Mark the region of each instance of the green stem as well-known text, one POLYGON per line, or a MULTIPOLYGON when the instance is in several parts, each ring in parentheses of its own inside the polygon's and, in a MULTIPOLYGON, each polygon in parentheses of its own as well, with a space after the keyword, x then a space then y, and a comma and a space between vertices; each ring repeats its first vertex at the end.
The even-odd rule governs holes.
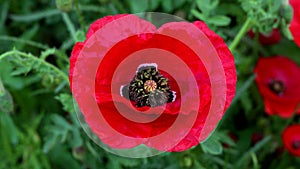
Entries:
POLYGON ((288 119, 284 125, 282 126, 280 134, 281 132, 282 134, 284 130, 294 122, 296 114, 296 109, 292 116, 288 119))
MULTIPOLYGON (((29 40, 25 40, 14 37, 8 36, 0 36, 0 40, 10 41, 24 43, 24 44, 32 46, 38 48, 46 50, 50 49, 50 47, 46 45, 33 41, 29 40)), ((67 56, 62 52, 59 50, 55 49, 55 53, 54 53, 58 58, 68 62, 69 60, 67 56)))
POLYGON ((85 23, 84 18, 80 9, 80 5, 78 0, 75 0, 75 9, 79 19, 79 21, 81 25, 81 29, 85 31, 83 32, 86 32, 85 27, 85 23))
POLYGON ((229 48, 232 52, 234 50, 239 43, 243 36, 246 34, 250 27, 252 22, 252 19, 251 18, 247 18, 246 22, 244 24, 233 41, 230 45, 229 48))
POLYGON ((75 36, 76 32, 75 28, 69 17, 67 13, 62 13, 62 16, 65 23, 71 35, 75 42, 76 42, 76 34, 75 36))
POLYGON ((14 37, 8 36, 0 36, 0 40, 10 41, 23 43, 28 45, 42 49, 48 49, 50 48, 46 45, 36 42, 29 40, 25 40, 14 37))
POLYGON ((62 77, 64 81, 66 81, 69 85, 69 79, 66 73, 65 73, 53 65, 47 62, 46 61, 39 58, 35 57, 32 55, 21 52, 16 50, 11 50, 13 51, 9 51, 0 55, 0 61, 4 58, 8 56, 10 56, 16 54, 33 60, 40 63, 40 64, 50 68, 51 69, 58 75, 62 77))

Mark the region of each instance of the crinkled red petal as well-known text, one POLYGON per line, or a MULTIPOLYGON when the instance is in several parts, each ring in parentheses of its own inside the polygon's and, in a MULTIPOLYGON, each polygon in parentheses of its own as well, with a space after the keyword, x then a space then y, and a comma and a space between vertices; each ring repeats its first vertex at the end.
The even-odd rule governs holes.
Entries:
POLYGON ((282 117, 287 118, 291 116, 296 110, 296 108, 300 101, 300 90, 298 86, 300 85, 300 81, 295 77, 299 77, 300 69, 297 64, 296 64, 287 58, 282 56, 275 56, 277 57, 261 58, 259 59, 254 71, 257 75, 255 80, 257 84, 259 90, 263 98, 265 106, 265 110, 269 115, 277 114, 282 117), (273 80, 279 80, 283 82, 286 89, 282 95, 278 95, 274 93, 270 90, 268 84, 273 80))
POLYGON ((282 136, 283 143, 286 149, 292 154, 296 156, 300 157, 300 148, 297 149, 293 148, 293 142, 296 142, 294 141, 300 142, 300 126, 299 124, 295 124, 288 127, 283 131, 282 136))
MULTIPOLYGON (((160 150, 177 151, 185 150, 199 143, 199 136, 202 135, 205 139, 215 127, 218 122, 234 97, 235 92, 236 74, 234 64, 233 57, 222 38, 213 32, 202 22, 193 23, 207 36, 214 47, 218 54, 224 70, 226 79, 226 104, 223 110, 216 114, 215 121, 206 124, 206 118, 210 108, 211 98, 211 92, 210 83, 207 72, 202 63, 196 55, 188 49, 189 47, 169 37, 151 33, 140 34, 137 36, 130 37, 121 41, 110 50, 103 59, 99 67, 96 79, 96 97, 103 116, 112 127, 119 132, 127 136, 128 141, 133 140, 129 137, 140 138, 147 138, 151 136, 155 136, 160 134, 171 126, 178 115, 181 102, 192 98, 194 93, 183 94, 179 91, 177 83, 166 72, 162 72, 165 76, 169 76, 172 89, 177 92, 177 99, 172 103, 167 104, 161 117, 150 123, 145 124, 141 123, 136 123, 123 117, 115 106, 113 99, 124 110, 128 109, 128 112, 132 112, 132 106, 129 101, 122 97, 112 94, 110 85, 112 78, 115 69, 121 61, 134 51, 149 48, 158 48, 173 52, 187 64, 193 73, 197 80, 201 102, 196 120, 192 128, 185 138, 175 147, 171 149, 164 148, 163 145, 158 145, 152 141, 140 140, 131 144, 124 145, 124 139, 121 143, 109 140, 110 135, 105 134, 105 136, 97 129, 99 125, 95 120, 89 124, 92 129, 101 139, 105 143, 115 148, 130 147, 143 142, 149 146, 160 150), (201 133, 202 127, 206 125, 205 132, 201 133)), ((89 29, 87 36, 88 39, 96 32, 106 24, 123 16, 106 17, 96 21, 89 29)), ((81 49, 75 49, 75 46, 72 53, 70 71, 70 81, 73 82, 71 77, 76 60, 81 49)), ((133 76, 125 73, 122 81, 121 79, 117 85, 123 84, 127 84, 133 76)), ((97 119, 96 115, 86 115, 87 119, 97 119)), ((137 111, 141 117, 147 118, 148 114, 144 114, 137 111)), ((182 77, 182 81, 188 81, 188 77, 182 77)), ((179 25, 181 23, 174 23, 179 25)))
POLYGON ((293 9, 293 15, 292 20, 290 24, 290 27, 289 28, 294 38, 295 43, 300 47, 300 30, 299 32, 300 28, 300 1, 298 0, 289 0, 289 2, 293 9))

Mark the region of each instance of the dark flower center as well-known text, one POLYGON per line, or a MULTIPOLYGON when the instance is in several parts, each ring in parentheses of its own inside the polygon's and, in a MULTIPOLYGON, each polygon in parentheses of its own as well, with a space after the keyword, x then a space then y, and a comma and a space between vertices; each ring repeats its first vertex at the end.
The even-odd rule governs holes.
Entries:
POLYGON ((300 141, 298 139, 297 141, 293 141, 292 144, 292 148, 298 150, 296 149, 300 149, 300 141))
POLYGON ((283 82, 278 80, 272 80, 269 84, 269 89, 274 93, 278 95, 282 95, 285 90, 285 86, 283 82))
POLYGON ((151 64, 149 65, 143 65, 138 68, 137 72, 132 81, 124 86, 121 87, 121 95, 126 98, 130 100, 135 102, 135 106, 138 107, 142 107, 146 106, 155 107, 163 105, 166 103, 174 101, 176 97, 175 92, 170 89, 170 86, 168 82, 169 80, 159 73, 156 66, 155 66, 151 64))

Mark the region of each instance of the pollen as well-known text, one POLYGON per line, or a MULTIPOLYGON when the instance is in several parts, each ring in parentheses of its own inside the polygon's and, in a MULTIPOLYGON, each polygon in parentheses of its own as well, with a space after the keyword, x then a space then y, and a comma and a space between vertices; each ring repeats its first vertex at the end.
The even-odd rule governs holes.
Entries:
POLYGON ((144 84, 144 88, 147 93, 148 91, 148 93, 153 91, 156 90, 157 86, 157 83, 153 80, 147 80, 144 84))

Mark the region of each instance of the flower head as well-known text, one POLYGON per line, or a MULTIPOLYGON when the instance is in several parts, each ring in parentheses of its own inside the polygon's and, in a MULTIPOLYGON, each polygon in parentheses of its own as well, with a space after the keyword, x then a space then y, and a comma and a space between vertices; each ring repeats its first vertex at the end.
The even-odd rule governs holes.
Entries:
POLYGON ((254 71, 257 75, 256 80, 257 85, 260 92, 263 98, 265 106, 265 111, 270 115, 278 114, 280 117, 287 118, 292 116, 294 112, 300 112, 300 108, 297 108, 300 102, 300 87, 299 89, 300 81, 298 78, 300 73, 300 69, 297 64, 285 57, 281 56, 275 56, 277 57, 261 58, 259 59, 254 71))
POLYGON ((282 136, 283 143, 286 149, 292 154, 296 156, 300 157, 300 126, 299 124, 295 124, 288 127, 283 131, 282 136))
POLYGON ((211 31, 203 22, 198 21, 193 23, 181 22, 169 22, 157 29, 153 24, 134 15, 126 15, 107 16, 92 23, 87 34, 87 40, 74 46, 71 58, 70 74, 71 90, 90 128, 100 139, 104 143, 113 148, 119 149, 130 148, 143 144, 161 151, 182 151, 196 145, 208 137, 224 114, 235 94, 236 73, 232 54, 220 36, 211 31))
POLYGON ((299 32, 300 28, 300 1, 298 0, 289 0, 289 2, 293 9, 293 15, 292 20, 290 24, 290 27, 289 28, 292 34, 292 35, 294 38, 295 43, 300 47, 300 30, 299 32))

